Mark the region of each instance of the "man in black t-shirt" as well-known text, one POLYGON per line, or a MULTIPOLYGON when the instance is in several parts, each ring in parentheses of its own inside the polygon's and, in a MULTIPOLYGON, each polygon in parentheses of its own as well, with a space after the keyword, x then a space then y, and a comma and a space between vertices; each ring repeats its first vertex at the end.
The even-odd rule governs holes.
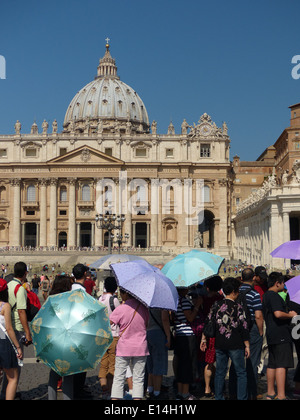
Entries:
POLYGON ((32 290, 37 296, 38 294, 38 293, 40 286, 41 282, 40 277, 37 276, 37 274, 34 274, 32 279, 31 282, 32 286, 32 290))
POLYGON ((266 332, 269 351, 269 358, 267 372, 267 376, 268 390, 267 399, 274 399, 277 397, 275 391, 275 380, 277 384, 278 399, 286 399, 285 390, 286 373, 288 368, 293 368, 294 364, 293 359, 293 345, 290 330, 290 320, 298 314, 293 311, 288 311, 284 301, 278 293, 284 290, 284 279, 281 273, 274 272, 269 275, 268 286, 268 290, 263 297, 263 312, 266 325, 266 332))

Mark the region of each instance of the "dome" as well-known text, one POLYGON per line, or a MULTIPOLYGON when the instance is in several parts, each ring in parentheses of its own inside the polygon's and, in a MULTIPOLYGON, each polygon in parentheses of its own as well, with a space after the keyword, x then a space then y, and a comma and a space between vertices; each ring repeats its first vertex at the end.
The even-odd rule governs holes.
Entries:
POLYGON ((66 112, 64 123, 64 131, 71 131, 71 126, 73 130, 84 131, 88 123, 91 128, 99 126, 100 121, 103 126, 103 131, 110 131, 113 127, 117 121, 121 130, 126 128, 126 124, 131 123, 132 129, 138 132, 149 132, 149 120, 147 112, 143 102, 137 93, 129 86, 120 80, 117 74, 117 68, 115 64, 115 60, 110 56, 109 47, 107 43, 105 56, 100 61, 98 68, 98 73, 95 79, 80 90, 73 98, 66 112))

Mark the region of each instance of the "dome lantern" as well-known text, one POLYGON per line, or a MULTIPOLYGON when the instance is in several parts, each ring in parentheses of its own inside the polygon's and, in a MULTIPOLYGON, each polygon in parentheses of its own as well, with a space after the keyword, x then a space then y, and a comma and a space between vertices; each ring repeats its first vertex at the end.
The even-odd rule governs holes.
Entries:
POLYGON ((115 63, 115 59, 112 58, 109 50, 110 46, 108 42, 110 41, 107 37, 106 42, 106 51, 104 57, 100 59, 96 78, 103 77, 118 78, 117 73, 117 68, 115 63))

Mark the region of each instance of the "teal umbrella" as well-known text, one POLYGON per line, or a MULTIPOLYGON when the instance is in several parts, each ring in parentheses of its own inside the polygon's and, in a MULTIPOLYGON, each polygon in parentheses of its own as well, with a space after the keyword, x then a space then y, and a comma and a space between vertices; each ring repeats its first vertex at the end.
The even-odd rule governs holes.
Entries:
POLYGON ((82 290, 78 289, 72 291, 50 296, 30 324, 35 352, 37 358, 56 372, 61 376, 65 376, 82 372, 95 368, 99 363, 101 359, 113 340, 107 308, 82 290))
POLYGON ((196 283, 203 282, 204 280, 217 274, 221 265, 225 258, 208 252, 195 250, 192 250, 186 253, 178 255, 164 266, 161 271, 169 278, 171 279, 176 287, 189 287, 196 283))

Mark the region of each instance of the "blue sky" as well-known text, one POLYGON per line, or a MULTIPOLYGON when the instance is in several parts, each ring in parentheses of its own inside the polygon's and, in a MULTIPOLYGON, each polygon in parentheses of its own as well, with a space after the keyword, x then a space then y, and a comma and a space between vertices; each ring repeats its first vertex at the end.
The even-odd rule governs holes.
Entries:
POLYGON ((231 138, 231 160, 236 153, 243 160, 254 160, 270 145, 274 144, 284 128, 288 126, 290 115, 288 106, 300 102, 300 81, 292 78, 292 57, 300 54, 300 33, 299 28, 300 0, 212 0, 208 1, 196 0, 109 0, 53 0, 49 1, 33 0, 2 0, 0 12, 0 54, 6 59, 6 80, 0 80, 0 134, 12 134, 17 118, 22 124, 22 133, 28 133, 35 119, 40 128, 43 120, 57 120, 61 131, 65 113, 69 103, 78 90, 94 78, 99 60, 105 53, 105 37, 111 38, 111 54, 116 60, 120 79, 135 89, 143 100, 148 112, 150 121, 157 120, 159 134, 165 134, 171 119, 178 134, 184 117, 192 125, 206 111, 219 127, 226 120, 231 138))

